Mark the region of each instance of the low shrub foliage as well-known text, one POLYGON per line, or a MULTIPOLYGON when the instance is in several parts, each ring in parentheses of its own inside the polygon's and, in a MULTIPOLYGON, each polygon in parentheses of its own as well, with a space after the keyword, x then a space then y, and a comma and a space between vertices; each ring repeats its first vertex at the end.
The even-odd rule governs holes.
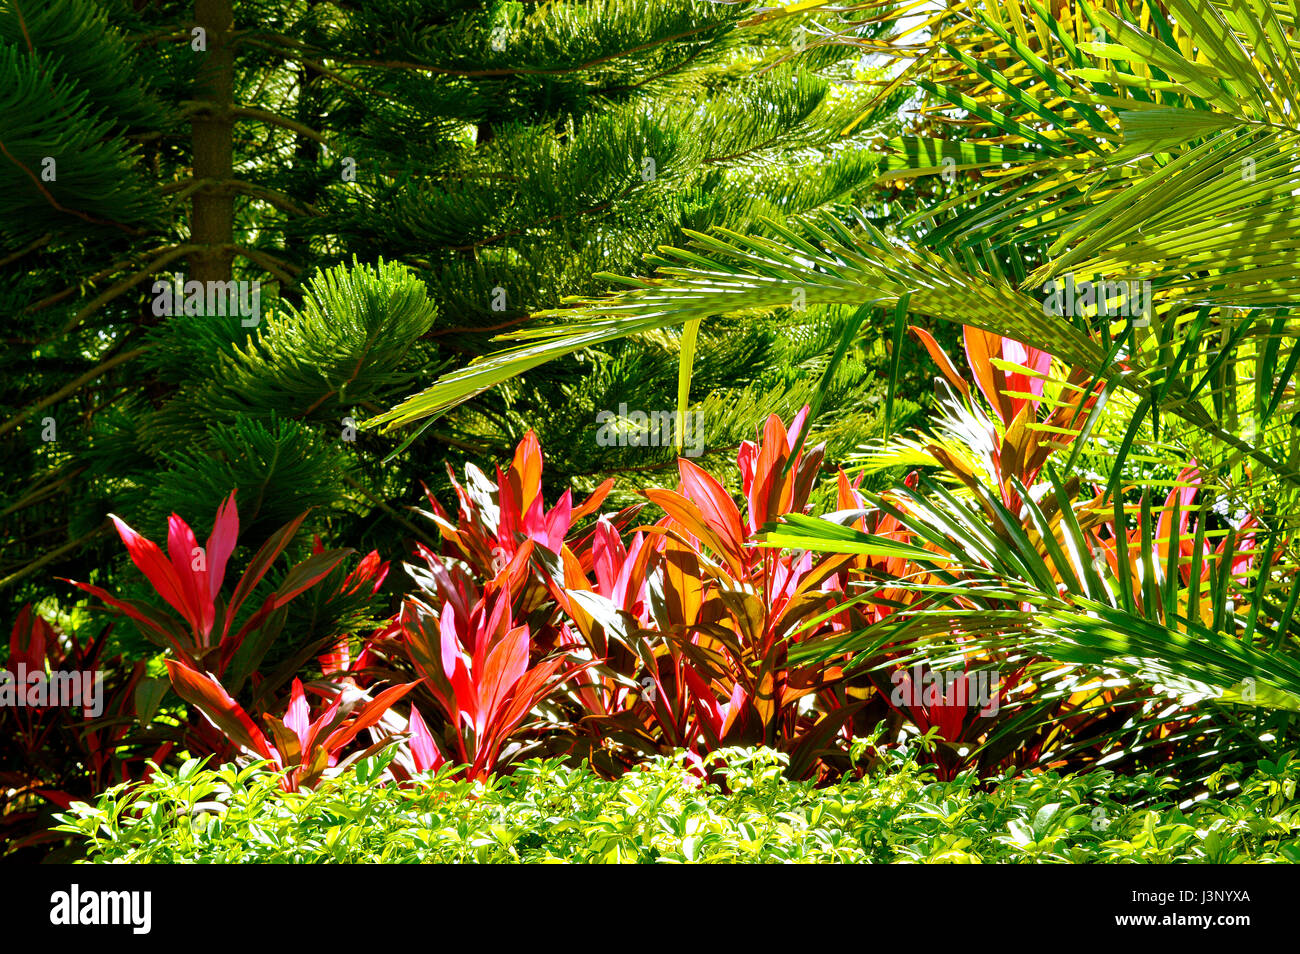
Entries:
MULTIPOLYGON (((613 780, 553 759, 523 761, 512 775, 469 781, 446 766, 404 784, 384 782, 387 754, 363 760, 350 771, 321 780, 317 788, 285 791, 279 773, 260 765, 211 769, 194 760, 172 773, 156 773, 146 785, 113 787, 91 805, 77 802, 61 820, 86 848, 88 861, 102 863, 308 863, 334 862, 733 863, 741 862, 948 863, 1231 863, 1300 861, 1300 806, 1293 797, 1300 766, 1288 758, 1262 766, 1238 785, 1229 766, 1215 782, 1224 794, 1181 807, 1171 795, 1175 782, 1155 774, 1122 776, 1103 771, 1063 777, 1051 772, 981 782, 973 771, 942 782, 907 749, 879 749, 875 771, 861 779, 820 788, 787 777, 784 754, 771 749, 732 747, 713 754, 711 781, 701 781, 686 759, 660 756, 613 780)), ((867 743, 857 739, 853 751, 860 757, 867 743)))

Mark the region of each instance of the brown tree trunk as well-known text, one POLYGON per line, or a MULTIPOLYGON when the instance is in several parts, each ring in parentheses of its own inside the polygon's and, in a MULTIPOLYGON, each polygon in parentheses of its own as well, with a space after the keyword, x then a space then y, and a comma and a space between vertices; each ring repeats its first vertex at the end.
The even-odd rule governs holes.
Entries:
MULTIPOLYGON (((199 73, 195 98, 211 103, 211 109, 199 112, 192 121, 193 175, 195 179, 211 179, 224 182, 232 177, 234 52, 230 44, 233 30, 232 0, 195 0, 195 23, 206 31, 206 52, 193 53, 206 59, 199 73)), ((190 257, 191 279, 201 282, 231 280, 234 197, 229 189, 208 186, 198 190, 193 194, 190 226, 192 242, 207 247, 190 257)))

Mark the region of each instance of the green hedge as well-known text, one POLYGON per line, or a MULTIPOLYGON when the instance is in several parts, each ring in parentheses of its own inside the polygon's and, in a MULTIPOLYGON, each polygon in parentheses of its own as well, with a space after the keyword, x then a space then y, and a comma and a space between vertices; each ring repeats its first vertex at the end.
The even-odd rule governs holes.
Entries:
POLYGON ((114 788, 93 806, 78 804, 63 817, 64 829, 78 833, 94 862, 216 863, 419 862, 1291 862, 1300 861, 1300 805, 1294 797, 1300 762, 1263 763, 1239 788, 1226 775, 1219 783, 1234 792, 1180 809, 1171 793, 1175 782, 1150 775, 1123 777, 1100 771, 1083 776, 1032 775, 981 787, 974 777, 936 783, 906 755, 887 755, 881 770, 866 778, 820 789, 782 777, 781 756, 765 748, 719 752, 730 793, 697 780, 666 758, 612 781, 551 761, 522 763, 513 776, 478 785, 450 779, 445 771, 404 787, 379 781, 385 760, 370 760, 306 793, 283 794, 275 774, 260 767, 204 769, 196 761, 133 790, 114 788))

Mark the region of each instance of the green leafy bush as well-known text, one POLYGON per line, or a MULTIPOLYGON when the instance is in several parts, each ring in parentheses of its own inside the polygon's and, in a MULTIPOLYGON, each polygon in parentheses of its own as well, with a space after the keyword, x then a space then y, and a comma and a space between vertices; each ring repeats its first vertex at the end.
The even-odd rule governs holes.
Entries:
MULTIPOLYGON (((1174 781, 1149 774, 1123 778, 1100 770, 1085 776, 1029 775, 981 785, 972 772, 950 782, 936 782, 911 754, 880 751, 879 772, 822 789, 783 776, 783 755, 772 750, 731 748, 717 753, 716 782, 702 782, 674 760, 661 756, 613 781, 554 760, 523 762, 514 774, 482 783, 452 780, 447 767, 408 786, 378 783, 385 757, 364 760, 353 771, 325 780, 313 791, 283 792, 277 774, 260 767, 205 769, 196 761, 135 788, 115 787, 91 806, 79 802, 63 817, 64 829, 84 840, 89 861, 122 863, 517 862, 1001 862, 1197 862, 1220 863, 1300 861, 1300 804, 1294 798, 1300 763, 1266 763, 1238 788, 1226 771, 1217 783, 1231 798, 1206 798, 1182 809, 1168 797, 1174 781)), ((853 748, 860 757, 867 744, 860 739, 853 748)))

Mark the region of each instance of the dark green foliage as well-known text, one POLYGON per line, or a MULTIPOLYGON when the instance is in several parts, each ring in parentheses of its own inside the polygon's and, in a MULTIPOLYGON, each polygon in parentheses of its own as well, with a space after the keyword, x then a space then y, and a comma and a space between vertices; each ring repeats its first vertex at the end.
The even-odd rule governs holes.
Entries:
MULTIPOLYGON (((573 356, 469 402, 416 437, 367 431, 365 421, 492 347, 491 336, 528 327, 532 313, 608 287, 594 273, 638 271, 645 253, 721 223, 748 230, 771 218, 868 198, 881 156, 872 143, 897 131, 896 99, 871 107, 853 46, 804 42, 797 31, 819 22, 856 36, 882 32, 847 12, 761 17, 759 4, 599 2, 522 3, 376 0, 354 3, 261 0, 233 4, 235 35, 210 22, 200 44, 192 4, 0 0, 0 127, 10 158, 0 157, 0 302, 13 321, 0 369, 0 590, 11 605, 49 597, 49 574, 86 579, 113 569, 103 517, 111 510, 158 537, 171 510, 195 520, 235 488, 258 532, 314 505, 306 530, 399 557, 415 532, 401 514, 424 482, 440 485, 446 460, 501 458, 531 425, 550 449, 548 485, 672 466, 670 448, 605 448, 596 441, 598 412, 674 407, 676 335, 639 339, 573 356), (261 322, 222 313, 159 315, 157 282, 198 275, 261 285, 261 322), (57 159, 56 179, 36 185, 45 155, 57 159), (229 172, 209 141, 214 135, 231 149, 229 172), (229 240, 212 239, 229 213, 229 240)), ((788 416, 810 398, 842 318, 823 308, 705 330, 692 395, 704 417, 708 449, 728 456, 772 409, 788 416)), ((851 450, 875 429, 878 353, 861 349, 837 377, 833 401, 846 411, 828 436, 835 452, 851 450)))

